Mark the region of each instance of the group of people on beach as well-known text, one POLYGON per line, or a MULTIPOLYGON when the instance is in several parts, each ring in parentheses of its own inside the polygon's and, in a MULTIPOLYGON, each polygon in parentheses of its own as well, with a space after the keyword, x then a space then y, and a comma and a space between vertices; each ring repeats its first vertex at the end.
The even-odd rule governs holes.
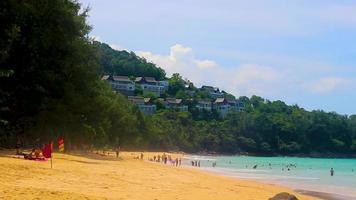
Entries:
MULTIPOLYGON (((200 167, 201 165, 201 164, 200 160, 192 160, 191 162, 191 166, 196 167, 200 167)), ((216 167, 217 163, 216 161, 212 161, 211 164, 212 167, 216 167)), ((206 161, 209 162, 210 162, 210 160, 206 161)))
POLYGON ((23 144, 23 140, 21 137, 17 137, 16 148, 16 156, 23 156, 24 159, 31 160, 46 160, 46 158, 43 154, 44 145, 43 144, 41 148, 41 144, 38 138, 37 140, 36 140, 34 145, 33 146, 33 147, 29 153, 24 153, 22 150, 23 144))
MULTIPOLYGON (((297 167, 297 165, 292 163, 288 164, 282 166, 282 171, 291 171, 292 169, 296 169, 297 167)), ((335 170, 334 172, 334 168, 331 168, 330 171, 330 176, 334 176, 335 170)), ((258 165, 259 164, 254 164, 256 165, 253 165, 252 169, 257 169, 258 165)), ((272 165, 270 162, 268 165, 269 169, 272 169, 272 165)), ((245 165, 245 168, 248 168, 248 165, 245 165)), ((229 161, 229 164, 231 164, 231 161, 229 161)), ((266 165, 260 165, 263 167, 266 165)), ((310 167, 309 169, 311 169, 310 167)), ((353 169, 352 170, 353 172, 353 169)))
POLYGON ((192 159, 191 164, 192 166, 196 167, 200 167, 200 161, 195 160, 194 162, 192 159))
POLYGON ((166 164, 170 164, 174 166, 181 166, 182 162, 181 158, 175 157, 177 158, 172 158, 171 155, 167 155, 164 153, 161 155, 154 155, 153 158, 149 158, 150 161, 155 162, 166 164))
POLYGON ((286 167, 286 169, 288 171, 290 171, 292 169, 296 169, 297 168, 296 164, 287 164, 286 166, 285 164, 285 168, 282 168, 282 170, 283 172, 286 167))

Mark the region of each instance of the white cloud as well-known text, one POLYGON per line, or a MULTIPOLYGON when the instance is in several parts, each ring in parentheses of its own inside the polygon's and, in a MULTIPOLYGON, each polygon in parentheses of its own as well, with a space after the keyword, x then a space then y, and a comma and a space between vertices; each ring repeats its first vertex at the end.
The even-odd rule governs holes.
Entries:
POLYGON ((231 69, 224 68, 220 66, 215 62, 210 60, 204 60, 196 58, 192 49, 179 44, 171 46, 169 55, 158 55, 151 52, 143 51, 138 51, 137 54, 156 64, 166 70, 168 77, 174 73, 179 73, 184 77, 192 81, 198 86, 206 84, 216 86, 220 88, 236 95, 250 95, 254 94, 261 95, 265 95, 277 92, 281 92, 283 90, 274 90, 283 78, 283 73, 270 67, 252 64, 245 64, 235 68, 231 69))
POLYGON ((277 79, 281 76, 280 75, 277 71, 272 68, 263 66, 250 64, 245 64, 247 65, 242 65, 237 71, 237 75, 235 81, 236 84, 241 85, 253 81, 272 81, 277 79))
POLYGON ((217 65, 214 61, 206 60, 202 61, 196 61, 197 66, 202 69, 208 69, 216 67, 217 65))
POLYGON ((326 94, 336 90, 352 86, 353 80, 347 78, 331 75, 339 72, 334 67, 323 63, 313 62, 297 62, 292 59, 287 59, 288 63, 295 63, 281 67, 271 66, 260 64, 244 63, 234 67, 224 67, 215 62, 215 61, 197 58, 194 54, 193 49, 179 44, 175 44, 170 48, 170 52, 166 55, 160 55, 147 51, 141 51, 135 52, 140 56, 156 64, 165 70, 170 77, 173 73, 178 73, 190 80, 198 87, 205 85, 212 85, 233 94, 237 96, 246 96, 257 95, 272 99, 284 99, 291 95, 298 93, 305 93, 310 92, 316 95, 326 94))
POLYGON ((137 54, 141 56, 163 68, 166 72, 169 77, 174 73, 179 73, 184 76, 188 78, 196 83, 201 84, 206 83, 206 76, 210 77, 213 73, 212 70, 216 65, 215 61, 197 59, 194 55, 193 51, 190 47, 185 47, 179 44, 171 46, 169 55, 160 55, 154 54, 150 52, 144 51, 138 51, 137 54))
POLYGON ((344 78, 338 77, 325 77, 315 81, 314 81, 306 85, 309 90, 315 93, 322 93, 320 94, 326 93, 342 88, 351 84, 352 82, 352 80, 344 78))
POLYGON ((102 40, 100 36, 96 36, 94 35, 90 37, 92 38, 90 39, 96 40, 94 41, 102 42, 102 40))
POLYGON ((245 95, 251 95, 255 94, 260 95, 274 95, 278 93, 283 93, 283 91, 281 83, 284 77, 285 77, 285 73, 281 71, 277 71, 275 68, 260 65, 252 64, 243 64, 234 72, 234 76, 231 77, 231 74, 225 74, 231 78, 232 85, 234 88, 234 90, 245 95))
POLYGON ((115 44, 109 44, 109 45, 111 48, 119 51, 126 50, 126 49, 119 45, 115 44))

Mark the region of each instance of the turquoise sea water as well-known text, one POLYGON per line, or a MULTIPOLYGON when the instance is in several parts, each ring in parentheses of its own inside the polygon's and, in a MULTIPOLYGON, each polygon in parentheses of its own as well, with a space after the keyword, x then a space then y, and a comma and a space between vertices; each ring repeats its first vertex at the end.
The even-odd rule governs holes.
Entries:
POLYGON ((356 159, 337 159, 315 158, 278 157, 259 157, 237 156, 187 156, 183 163, 189 166, 192 160, 199 160, 202 169, 227 176, 243 179, 250 179, 262 182, 272 183, 289 187, 299 190, 305 190, 323 192, 345 195, 352 197, 351 199, 356 199, 356 159), (330 176, 330 168, 334 168, 335 176, 330 176), (216 167, 212 167, 213 162, 217 163, 216 167), (252 168, 257 165, 256 169, 252 168))

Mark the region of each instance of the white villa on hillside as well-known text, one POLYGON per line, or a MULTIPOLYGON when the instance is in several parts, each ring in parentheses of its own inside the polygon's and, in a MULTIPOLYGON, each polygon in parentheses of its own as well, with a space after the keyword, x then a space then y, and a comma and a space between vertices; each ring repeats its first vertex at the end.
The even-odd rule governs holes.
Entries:
POLYGON ((223 118, 224 117, 225 117, 228 112, 233 111, 242 111, 243 109, 243 104, 237 100, 231 100, 224 98, 217 98, 214 102, 213 104, 213 108, 217 110, 223 118))
POLYGON ((198 102, 196 106, 198 109, 199 110, 204 110, 211 111, 212 109, 212 102, 207 100, 202 100, 198 101, 198 102))
POLYGON ((151 98, 146 98, 138 96, 128 96, 128 100, 133 103, 137 105, 140 111, 146 114, 151 115, 155 113, 157 108, 156 109, 156 105, 152 102, 151 98))
POLYGON ((104 80, 108 82, 111 86, 113 90, 119 92, 124 95, 127 96, 134 95, 135 85, 135 83, 128 78, 130 77, 124 76, 116 76, 106 75, 102 77, 102 80, 104 80))
POLYGON ((161 96, 167 89, 168 91, 168 81, 156 81, 155 78, 151 77, 137 77, 135 81, 135 82, 141 86, 142 90, 144 95, 148 93, 152 93, 156 95, 157 96, 161 96))
POLYGON ((165 102, 165 104, 166 108, 171 109, 175 109, 183 112, 188 111, 188 106, 184 104, 183 103, 182 99, 168 98, 167 98, 165 102))
POLYGON ((210 86, 202 86, 200 89, 200 90, 207 91, 210 97, 215 99, 218 98, 222 98, 224 97, 224 93, 219 90, 219 88, 210 86))

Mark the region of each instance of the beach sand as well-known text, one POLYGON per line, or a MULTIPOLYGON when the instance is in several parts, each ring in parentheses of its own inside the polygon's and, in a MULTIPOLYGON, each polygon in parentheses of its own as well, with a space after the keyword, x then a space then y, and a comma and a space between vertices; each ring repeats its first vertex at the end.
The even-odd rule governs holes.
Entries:
MULTIPOLYGON (((140 153, 128 152, 120 153, 120 159, 116 159, 113 152, 108 156, 103 156, 92 153, 82 154, 63 154, 55 153, 53 160, 53 170, 49 161, 30 161, 19 158, 13 158, 12 152, 0 151, 0 171, 1 175, 0 188, 0 199, 108 199, 147 200, 182 199, 227 200, 231 199, 248 200, 266 200, 271 197, 280 192, 287 192, 295 194, 299 199, 306 200, 311 200, 316 198, 301 195, 289 189, 278 186, 230 178, 216 175, 201 171, 197 169, 191 169, 187 167, 178 167, 134 159, 132 159, 140 153)), ((146 160, 148 156, 153 157, 153 153, 144 153, 146 160)), ((183 156, 175 153, 174 158, 183 156)))

